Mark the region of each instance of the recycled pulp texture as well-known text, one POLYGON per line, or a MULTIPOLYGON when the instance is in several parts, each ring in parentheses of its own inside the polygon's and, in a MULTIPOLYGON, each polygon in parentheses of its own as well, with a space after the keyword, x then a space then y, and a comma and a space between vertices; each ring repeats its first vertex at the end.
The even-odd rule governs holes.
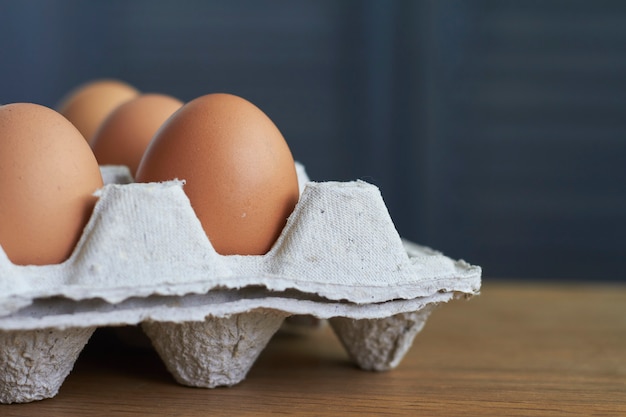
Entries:
POLYGON ((0 252, 0 390, 0 402, 23 402, 54 396, 91 333, 96 327, 140 323, 175 379, 182 384, 206 387, 236 384, 242 380, 265 345, 287 316, 304 314, 328 320, 351 356, 363 369, 382 370, 394 368, 403 357, 434 306, 460 296, 469 296, 479 293, 481 268, 450 259, 438 252, 400 239, 377 188, 364 182, 308 182, 300 165, 302 195, 279 239, 268 254, 260 256, 221 256, 214 251, 183 191, 184 182, 176 180, 163 183, 134 184, 124 170, 111 167, 102 170, 108 184, 100 190, 94 212, 72 256, 63 264, 43 266, 15 266, 0 252), (53 345, 63 352, 47 357, 47 346, 53 345))
POLYGON ((44 399, 55 396, 64 380, 71 370, 80 353, 95 329, 87 327, 60 330, 51 328, 25 331, 0 331, 0 403, 26 402, 44 399))

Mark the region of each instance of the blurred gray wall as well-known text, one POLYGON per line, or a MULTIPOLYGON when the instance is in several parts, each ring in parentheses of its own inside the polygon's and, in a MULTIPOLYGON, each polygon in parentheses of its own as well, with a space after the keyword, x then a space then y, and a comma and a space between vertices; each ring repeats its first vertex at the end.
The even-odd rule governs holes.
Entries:
POLYGON ((313 180, 366 180, 379 186, 401 235, 483 267, 486 278, 624 280, 626 243, 626 1, 513 1, 499 0, 347 1, 337 0, 295 1, 120 1, 44 0, 0 2, 0 103, 30 101, 53 107, 65 92, 82 82, 101 77, 117 77, 144 91, 168 93, 184 100, 217 91, 239 94, 258 105, 275 121, 290 145, 296 159, 305 164, 313 180))

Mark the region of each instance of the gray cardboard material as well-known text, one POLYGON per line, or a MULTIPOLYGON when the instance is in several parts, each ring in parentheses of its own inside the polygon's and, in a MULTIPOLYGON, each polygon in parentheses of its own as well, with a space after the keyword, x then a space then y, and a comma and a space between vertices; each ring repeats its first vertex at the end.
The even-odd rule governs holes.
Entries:
POLYGON ((52 397, 73 365, 74 355, 86 343, 85 334, 100 326, 141 325, 177 382, 187 385, 207 387, 236 384, 244 378, 258 355, 285 318, 292 315, 308 315, 329 321, 351 355, 363 369, 384 370, 397 367, 434 306, 459 297, 468 297, 480 293, 481 267, 453 260, 436 251, 401 239, 394 227, 378 188, 365 182, 310 182, 302 165, 296 164, 300 182, 301 198, 274 247, 264 256, 222 256, 214 251, 184 192, 184 180, 144 184, 133 183, 126 167, 101 167, 107 185, 97 192, 99 199, 73 255, 61 265, 19 266, 12 264, 0 248, 0 339, 0 362, 20 363, 14 356, 24 354, 24 342, 36 350, 40 343, 28 342, 38 332, 69 332, 65 337, 68 353, 60 374, 58 364, 51 364, 47 374, 45 360, 38 361, 36 374, 25 361, 22 372, 0 373, 0 403, 23 402, 52 397), (211 336, 197 337, 209 327, 211 336), (237 349, 238 361, 233 362, 233 349, 237 349))

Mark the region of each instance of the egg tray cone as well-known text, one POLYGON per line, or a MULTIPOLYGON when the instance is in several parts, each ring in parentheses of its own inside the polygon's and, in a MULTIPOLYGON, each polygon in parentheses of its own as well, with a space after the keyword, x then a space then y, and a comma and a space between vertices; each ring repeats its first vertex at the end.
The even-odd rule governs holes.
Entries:
POLYGON ((61 264, 41 266, 20 266, 12 264, 0 247, 0 403, 28 402, 55 396, 92 332, 98 327, 140 324, 173 377, 181 384, 202 387, 232 386, 242 381, 271 337, 281 326, 286 317, 298 315, 327 319, 349 354, 363 370, 389 370, 398 365, 435 305, 480 293, 481 268, 445 257, 442 253, 401 239, 396 230, 377 187, 364 182, 309 182, 302 166, 296 163, 301 187, 301 198, 273 248, 262 256, 219 255, 212 247, 185 194, 183 181, 143 184, 133 183, 126 167, 101 167, 106 186, 97 192, 99 199, 72 256, 61 264))

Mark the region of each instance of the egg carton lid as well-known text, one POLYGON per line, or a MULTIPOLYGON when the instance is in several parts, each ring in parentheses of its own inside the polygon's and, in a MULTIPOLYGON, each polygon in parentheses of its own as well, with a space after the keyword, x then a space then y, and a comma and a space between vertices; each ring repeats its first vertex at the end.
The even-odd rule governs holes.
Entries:
MULTIPOLYGON (((305 305, 335 305, 339 302, 358 305, 394 302, 435 296, 442 293, 477 294, 481 284, 481 268, 459 260, 453 260, 436 251, 404 241, 397 233, 378 188, 363 181, 339 182, 305 182, 300 199, 276 243, 267 254, 258 256, 220 255, 213 248, 183 191, 184 181, 175 180, 159 183, 135 183, 123 181, 124 175, 112 171, 117 184, 108 183, 96 193, 99 198, 90 219, 71 257, 61 264, 40 266, 12 264, 0 249, 0 319, 0 328, 11 327, 9 316, 31 305, 47 308, 38 300, 101 300, 113 306, 130 299, 150 298, 149 304, 161 299, 164 307, 178 297, 249 288, 282 294, 277 297, 270 295, 264 298, 298 305, 292 312, 306 313, 305 305)), ((242 291, 239 303, 259 303, 259 296, 247 301, 242 291)), ((328 316, 318 309, 310 307, 319 316, 328 316)))

